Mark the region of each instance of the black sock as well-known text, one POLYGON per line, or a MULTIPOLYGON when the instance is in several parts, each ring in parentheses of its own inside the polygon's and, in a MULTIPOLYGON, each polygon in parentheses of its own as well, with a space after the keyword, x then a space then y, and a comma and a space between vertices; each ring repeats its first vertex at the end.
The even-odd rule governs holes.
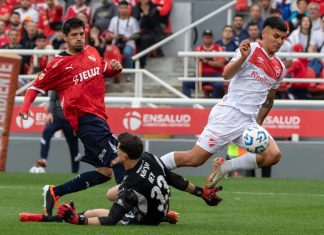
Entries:
POLYGON ((90 172, 86 172, 79 175, 75 178, 61 185, 54 187, 54 192, 55 196, 61 196, 72 193, 77 192, 96 185, 101 184, 110 180, 110 179, 111 178, 101 174, 96 171, 88 171, 90 172))
POLYGON ((62 222, 64 221, 57 216, 51 216, 43 215, 42 222, 62 222))

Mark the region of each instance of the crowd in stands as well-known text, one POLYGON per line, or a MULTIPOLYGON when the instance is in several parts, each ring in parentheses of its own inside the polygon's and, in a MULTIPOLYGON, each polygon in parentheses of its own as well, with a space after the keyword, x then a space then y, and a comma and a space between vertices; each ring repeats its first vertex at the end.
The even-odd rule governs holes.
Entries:
MULTIPOLYGON (((122 62, 125 68, 133 68, 133 62, 131 58, 135 53, 145 49, 162 39, 171 32, 171 24, 169 18, 173 2, 172 0, 101 0, 100 4, 97 8, 93 9, 89 7, 92 0, 0 0, 0 48, 13 49, 65 49, 65 43, 63 38, 62 27, 64 21, 75 16, 85 22, 85 33, 87 42, 96 48, 102 56, 117 59, 122 62)), ((32 56, 23 56, 23 62, 21 68, 20 74, 34 74, 45 68, 46 64, 51 58, 45 55, 42 56, 34 55, 32 56)), ((164 56, 163 51, 159 49, 155 52, 154 56, 164 56)), ((146 62, 146 58, 141 58, 141 66, 144 67, 146 62)), ((97 4, 100 1, 93 1, 97 4)))
MULTIPOLYGON (((243 40, 247 39, 252 42, 257 42, 261 41, 262 26, 266 17, 273 16, 281 17, 286 23, 288 27, 287 37, 283 45, 280 49, 280 52, 319 52, 324 53, 324 1, 320 0, 292 0, 288 1, 272 0, 255 1, 248 9, 240 8, 238 10, 246 10, 242 12, 237 11, 233 18, 232 25, 225 25, 219 38, 214 38, 212 30, 208 29, 203 32, 202 39, 202 45, 196 46, 196 51, 235 51, 243 40)), ((285 58, 284 62, 287 68, 287 77, 296 78, 324 78, 324 70, 323 72, 324 59, 290 58, 285 58)), ((324 98, 324 85, 320 83, 282 83, 278 91, 278 98, 301 99, 311 99, 324 98)), ((229 59, 219 58, 202 58, 199 60, 198 73, 198 77, 221 77, 222 71, 229 59)), ((226 84, 213 82, 202 83, 202 87, 207 97, 220 98, 227 89, 226 84)), ((190 97, 192 91, 195 87, 194 82, 183 82, 183 93, 190 97)), ((238 4, 246 1, 237 0, 238 4)))

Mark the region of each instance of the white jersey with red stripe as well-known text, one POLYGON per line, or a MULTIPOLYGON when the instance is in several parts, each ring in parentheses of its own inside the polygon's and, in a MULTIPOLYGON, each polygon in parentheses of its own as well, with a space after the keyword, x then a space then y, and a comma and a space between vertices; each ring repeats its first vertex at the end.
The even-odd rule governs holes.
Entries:
MULTIPOLYGON (((265 50, 261 47, 259 43, 250 43, 251 49, 250 53, 241 67, 240 71, 231 79, 227 95, 225 95, 219 105, 230 106, 239 110, 243 113, 248 114, 257 115, 261 105, 265 102, 270 89, 277 89, 285 74, 286 69, 281 60, 276 55, 270 58, 265 50)), ((241 56, 240 49, 237 49, 235 55, 231 61, 237 61, 241 56)))

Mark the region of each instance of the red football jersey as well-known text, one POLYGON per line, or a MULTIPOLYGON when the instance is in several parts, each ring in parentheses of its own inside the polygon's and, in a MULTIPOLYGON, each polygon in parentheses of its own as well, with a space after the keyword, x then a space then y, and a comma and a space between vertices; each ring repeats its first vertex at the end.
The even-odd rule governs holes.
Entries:
POLYGON ((41 12, 41 13, 39 16, 38 28, 42 30, 44 34, 48 37, 54 35, 55 31, 51 29, 50 24, 50 22, 62 22, 63 14, 63 8, 61 5, 57 5, 59 6, 56 6, 51 9, 47 9, 41 12))
POLYGON ((87 15, 90 20, 91 18, 91 10, 89 6, 85 5, 81 6, 83 7, 77 8, 76 9, 76 5, 71 5, 73 6, 69 6, 66 12, 64 17, 64 21, 65 21, 71 18, 76 17, 79 12, 83 12, 87 15))
POLYGON ((65 117, 70 123, 74 130, 77 131, 78 127, 78 117, 82 116, 86 113, 91 113, 105 120, 107 119, 104 102, 105 90, 105 85, 104 76, 111 76, 121 71, 114 72, 107 61, 100 57, 100 56, 96 49, 90 46, 86 46, 81 54, 73 55, 65 55, 62 53, 54 58, 48 65, 44 71, 40 74, 29 89, 32 89, 42 93, 48 90, 54 90, 58 92, 65 117))
POLYGON ((1 48, 5 45, 9 43, 9 40, 8 35, 7 37, 4 33, 3 35, 0 35, 0 48, 1 48))
MULTIPOLYGON (((218 74, 222 74, 223 70, 223 68, 216 68, 211 66, 206 63, 202 63, 202 67, 201 69, 202 75, 207 75, 218 74)), ((207 48, 202 45, 197 46, 195 50, 195 51, 202 52, 219 52, 223 51, 222 47, 220 45, 216 44, 214 44, 211 48, 207 48)), ((225 60, 224 58, 220 57, 216 58, 219 60, 225 60)), ((205 58, 208 60, 214 60, 214 58, 205 58)))

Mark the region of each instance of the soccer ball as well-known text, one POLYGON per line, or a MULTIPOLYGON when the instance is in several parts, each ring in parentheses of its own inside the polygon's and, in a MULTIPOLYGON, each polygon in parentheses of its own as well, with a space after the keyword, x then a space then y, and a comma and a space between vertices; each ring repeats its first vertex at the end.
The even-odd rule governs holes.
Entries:
POLYGON ((243 133, 243 138, 246 150, 252 153, 260 153, 264 151, 269 146, 270 140, 270 135, 264 128, 260 126, 255 126, 257 127, 250 127, 246 129, 243 133))
POLYGON ((40 167, 34 166, 29 170, 29 173, 40 174, 46 173, 46 172, 44 167, 40 167))

